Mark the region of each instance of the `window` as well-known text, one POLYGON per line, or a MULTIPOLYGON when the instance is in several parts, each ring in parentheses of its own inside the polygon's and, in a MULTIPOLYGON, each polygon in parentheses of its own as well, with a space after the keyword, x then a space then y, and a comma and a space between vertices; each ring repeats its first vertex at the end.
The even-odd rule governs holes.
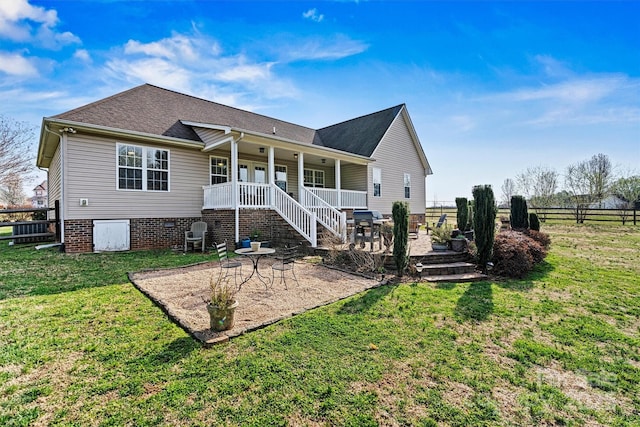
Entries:
POLYGON ((408 199, 410 198, 411 183, 410 180, 410 174, 406 173, 404 175, 404 197, 408 199))
POLYGON ((287 190, 287 167, 285 166, 275 165, 275 177, 274 181, 276 185, 284 191, 286 192, 287 190))
POLYGON ((325 180, 324 171, 320 170, 304 169, 304 186, 309 187, 313 187, 324 188, 325 184, 325 180))
POLYGON ((379 168, 372 168, 373 180, 373 196, 376 197, 381 197, 381 169, 379 168))
POLYGON ((169 191, 169 151, 167 150, 124 144, 117 144, 118 156, 118 189, 127 190, 156 191, 169 191))
POLYGON ((210 179, 211 185, 217 184, 224 183, 228 181, 228 158, 210 157, 210 179))

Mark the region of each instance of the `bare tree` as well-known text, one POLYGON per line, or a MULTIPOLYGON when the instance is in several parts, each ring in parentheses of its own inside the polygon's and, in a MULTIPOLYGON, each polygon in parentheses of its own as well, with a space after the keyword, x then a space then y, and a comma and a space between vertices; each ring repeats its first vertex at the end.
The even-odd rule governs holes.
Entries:
POLYGON ((529 201, 529 205, 536 210, 541 220, 546 220, 546 215, 545 209, 551 207, 554 203, 556 191, 558 186, 558 171, 544 166, 529 167, 523 172, 517 175, 517 180, 519 189, 529 201))
POLYGON ((34 170, 34 161, 31 149, 34 136, 34 128, 23 122, 18 122, 1 115, 0 116, 0 187, 6 187, 19 176, 21 179, 25 179, 28 173, 34 170))
POLYGON ((623 226, 625 224, 631 213, 630 211, 634 209, 637 203, 640 203, 640 175, 635 175, 631 176, 623 176, 614 182, 611 187, 611 193, 620 199, 616 203, 616 208, 618 209, 618 213, 621 218, 623 226))
POLYGON ((565 177, 565 188, 571 194, 576 210, 575 216, 578 223, 584 222, 590 204, 601 201, 609 191, 613 175, 613 169, 610 161, 607 155, 602 154, 598 154, 587 160, 567 166, 565 177))
POLYGON ((509 178, 505 179, 501 187, 503 202, 509 209, 510 207, 511 199, 512 197, 515 193, 515 184, 513 180, 509 178))

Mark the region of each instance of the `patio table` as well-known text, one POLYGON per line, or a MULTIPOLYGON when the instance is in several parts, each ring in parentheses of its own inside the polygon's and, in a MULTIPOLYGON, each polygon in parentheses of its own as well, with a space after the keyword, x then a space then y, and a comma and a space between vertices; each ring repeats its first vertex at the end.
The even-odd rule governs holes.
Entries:
POLYGON ((243 284, 250 280, 253 275, 256 274, 259 280, 264 284, 267 289, 271 281, 269 277, 261 275, 258 269, 259 260, 266 255, 275 254, 275 248, 260 248, 254 252, 251 248, 243 248, 235 250, 234 253, 242 256, 246 256, 250 258, 253 264, 253 269, 250 275, 241 282, 238 288, 240 289, 243 284))

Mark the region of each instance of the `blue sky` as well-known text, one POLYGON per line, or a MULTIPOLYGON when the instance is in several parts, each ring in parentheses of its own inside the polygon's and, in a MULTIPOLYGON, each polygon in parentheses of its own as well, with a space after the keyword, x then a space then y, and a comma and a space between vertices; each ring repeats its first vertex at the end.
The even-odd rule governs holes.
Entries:
POLYGON ((563 173, 566 166, 601 152, 608 155, 620 172, 640 167, 640 2, 537 2, 299 1, 88 1, 0 0, 0 114, 39 126, 43 117, 60 113, 146 82, 307 126, 318 128, 405 102, 434 173, 427 181, 428 203, 470 195, 473 184, 492 184, 498 200, 502 183, 531 166, 547 166, 563 173))

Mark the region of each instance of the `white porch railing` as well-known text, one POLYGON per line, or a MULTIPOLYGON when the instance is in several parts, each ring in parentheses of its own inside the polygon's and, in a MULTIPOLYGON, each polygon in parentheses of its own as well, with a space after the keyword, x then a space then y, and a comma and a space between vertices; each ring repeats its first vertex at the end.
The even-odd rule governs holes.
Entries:
MULTIPOLYGON (((311 243, 311 247, 317 247, 317 221, 316 214, 305 208, 275 185, 239 182, 239 208, 270 208, 275 210, 302 236, 311 243)), ((204 195, 204 202, 203 209, 233 209, 232 187, 230 182, 213 185, 203 187, 204 195)))
POLYGON ((204 197, 203 202, 203 209, 209 209, 213 208, 224 209, 229 209, 233 208, 232 187, 231 182, 206 186, 203 186, 204 197))
POLYGON ((307 240, 310 242, 312 247, 317 247, 317 221, 316 214, 304 207, 292 198, 285 192, 277 186, 273 185, 275 187, 274 194, 274 204, 273 208, 297 231, 307 240))
POLYGON ((346 241, 346 213, 337 210, 328 203, 308 189, 303 187, 300 196, 300 203, 308 210, 315 213, 318 221, 336 236, 340 237, 343 242, 346 241))
POLYGON ((244 182, 238 182, 239 192, 239 207, 244 208, 269 208, 272 206, 270 192, 270 185, 267 184, 244 182))
POLYGON ((367 209, 367 193, 364 191, 347 190, 341 189, 340 192, 340 204, 338 204, 338 189, 320 188, 306 188, 311 192, 333 207, 353 209, 367 209))

